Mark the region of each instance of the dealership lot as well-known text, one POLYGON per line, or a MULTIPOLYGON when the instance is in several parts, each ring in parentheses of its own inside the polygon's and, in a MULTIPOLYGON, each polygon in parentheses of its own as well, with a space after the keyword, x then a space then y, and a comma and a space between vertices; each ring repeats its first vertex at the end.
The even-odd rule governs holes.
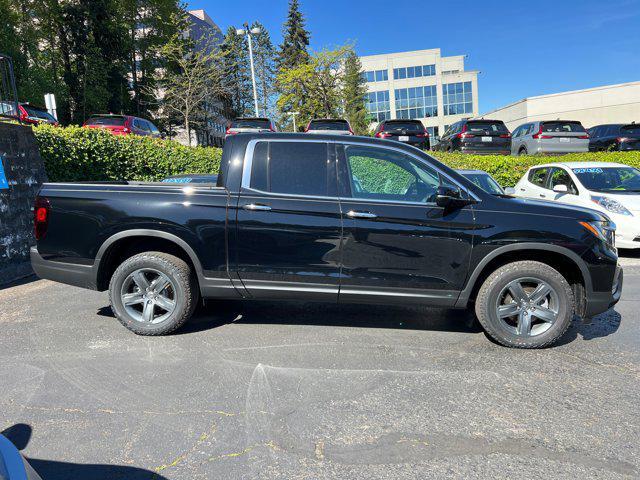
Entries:
POLYGON ((31 281, 0 291, 0 326, 0 416, 2 428, 15 424, 14 436, 32 434, 24 452, 45 479, 79 478, 176 479, 231 478, 495 478, 521 477, 631 478, 640 474, 640 421, 637 402, 640 392, 640 255, 622 258, 626 277, 622 300, 615 308, 588 323, 576 322, 558 347, 539 351, 509 350, 491 342, 458 311, 288 303, 208 304, 187 327, 174 336, 151 338, 133 336, 111 316, 106 294, 44 281, 31 281))

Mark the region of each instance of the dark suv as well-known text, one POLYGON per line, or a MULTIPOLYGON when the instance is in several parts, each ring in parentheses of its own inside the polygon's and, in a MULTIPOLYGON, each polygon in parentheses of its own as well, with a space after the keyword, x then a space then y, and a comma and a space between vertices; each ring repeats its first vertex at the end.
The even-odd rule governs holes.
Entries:
POLYGON ((589 138, 589 151, 621 151, 640 150, 640 124, 634 123, 630 124, 611 124, 594 126, 588 130, 589 138))
POLYGON ((511 152, 511 134, 503 122, 499 120, 462 120, 449 126, 442 137, 437 147, 437 150, 450 152, 457 151, 464 153, 509 155, 511 152))
POLYGON ((380 123, 375 130, 374 136, 380 138, 394 140, 409 144, 425 150, 430 148, 429 134, 420 120, 385 120, 380 123))

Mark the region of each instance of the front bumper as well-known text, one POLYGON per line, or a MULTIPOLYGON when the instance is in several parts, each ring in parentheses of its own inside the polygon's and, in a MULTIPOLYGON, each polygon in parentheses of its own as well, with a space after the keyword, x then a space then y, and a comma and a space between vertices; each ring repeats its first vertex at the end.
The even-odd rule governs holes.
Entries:
POLYGON ((591 294, 587 294, 586 303, 585 317, 589 318, 604 312, 616 304, 620 300, 623 284, 623 272, 622 267, 618 266, 615 274, 611 292, 592 292, 591 294))
POLYGON ((37 276, 41 278, 76 286, 96 290, 96 285, 94 271, 93 267, 89 265, 83 265, 52 261, 43 259, 36 247, 31 247, 30 252, 31 265, 37 276))

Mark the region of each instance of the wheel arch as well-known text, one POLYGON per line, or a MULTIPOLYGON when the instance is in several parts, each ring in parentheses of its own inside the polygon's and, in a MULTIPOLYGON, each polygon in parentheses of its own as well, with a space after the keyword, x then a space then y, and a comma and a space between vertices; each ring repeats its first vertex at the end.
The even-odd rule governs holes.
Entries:
POLYGON ((93 267, 96 289, 102 291, 107 289, 111 276, 119 264, 126 258, 134 254, 144 251, 160 251, 174 255, 186 261, 194 270, 198 279, 198 283, 202 286, 203 272, 202 267, 197 255, 190 245, 180 237, 167 232, 149 229, 133 229, 117 233, 108 238, 101 246, 96 256, 93 267))
POLYGON ((469 276, 467 282, 456 303, 457 307, 467 308, 469 302, 474 300, 479 288, 487 277, 498 268, 508 263, 524 260, 532 260, 547 264, 560 272, 573 288, 576 299, 576 308, 579 314, 586 306, 585 296, 593 291, 590 273, 584 261, 575 253, 567 248, 555 245, 531 243, 519 243, 521 244, 508 245, 497 248, 488 255, 477 265, 469 276))

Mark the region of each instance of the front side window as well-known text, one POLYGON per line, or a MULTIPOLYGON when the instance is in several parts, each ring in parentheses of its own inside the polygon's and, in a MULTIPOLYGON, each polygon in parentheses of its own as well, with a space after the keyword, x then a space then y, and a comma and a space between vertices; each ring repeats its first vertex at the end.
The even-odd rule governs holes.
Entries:
POLYGON ((568 192, 572 194, 577 195, 578 191, 568 172, 561 168, 554 168, 551 173, 549 189, 553 189, 556 185, 563 185, 567 186, 568 192))
POLYGON ((250 188, 266 192, 310 196, 328 196, 328 167, 327 144, 318 142, 258 142, 254 149, 251 170, 251 177, 250 188))
POLYGON ((544 188, 545 186, 548 173, 548 168, 543 168, 533 169, 529 175, 529 181, 533 184, 540 187, 544 188))
POLYGON ((386 149, 365 146, 345 145, 344 149, 351 193, 354 198, 379 200, 433 203, 440 183, 439 175, 435 170, 403 153, 386 149))

